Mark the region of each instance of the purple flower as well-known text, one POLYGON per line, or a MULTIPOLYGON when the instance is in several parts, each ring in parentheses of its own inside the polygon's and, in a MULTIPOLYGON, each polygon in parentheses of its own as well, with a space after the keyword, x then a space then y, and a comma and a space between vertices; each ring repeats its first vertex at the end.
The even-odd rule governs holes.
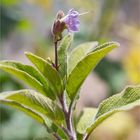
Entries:
POLYGON ((67 28, 69 32, 76 32, 80 30, 78 28, 80 23, 79 18, 79 13, 73 9, 72 9, 70 10, 69 10, 67 15, 60 20, 64 22, 65 22, 67 28))

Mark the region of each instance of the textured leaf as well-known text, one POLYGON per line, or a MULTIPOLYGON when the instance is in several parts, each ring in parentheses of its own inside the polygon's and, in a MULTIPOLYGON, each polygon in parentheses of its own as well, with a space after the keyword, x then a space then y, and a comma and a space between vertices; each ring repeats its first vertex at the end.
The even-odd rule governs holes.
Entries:
POLYGON ((76 47, 74 48, 76 49, 73 49, 69 56, 68 63, 68 73, 69 75, 78 63, 79 61, 83 59, 86 55, 92 51, 93 51, 93 50, 98 44, 98 42, 88 42, 81 44, 76 47))
POLYGON ((110 116, 115 113, 121 111, 127 110, 139 105, 140 107, 140 85, 138 86, 129 86, 124 89, 120 94, 117 94, 103 101, 99 106, 98 111, 92 122, 90 127, 87 130, 88 133, 90 133, 101 123, 110 116))
MULTIPOLYGON (((43 115, 48 117, 49 118, 57 124, 58 124, 62 123, 63 119, 63 114, 60 108, 51 100, 43 95, 36 92, 32 90, 18 90, 20 91, 7 92, 7 94, 5 93, 1 93, 0 97, 0 101, 9 100, 12 102, 15 102, 20 105, 20 104, 31 110, 36 110, 34 111, 41 113, 39 114, 43 114, 43 115)), ((17 104, 16 106, 18 106, 17 104)))
POLYGON ((43 118, 42 114, 40 114, 34 110, 27 107, 17 102, 5 99, 0 99, 0 103, 3 104, 13 107, 21 111, 22 111, 27 114, 38 122, 42 124, 43 124, 45 120, 43 118))
POLYGON ((46 116, 39 112, 33 109, 29 108, 26 106, 25 106, 22 104, 15 101, 4 99, 0 99, 0 103, 14 108, 19 110, 23 112, 35 120, 39 123, 43 125, 45 125, 46 128, 49 133, 53 132, 52 131, 54 132, 53 127, 52 128, 53 124, 52 121, 47 118, 46 116))
POLYGON ((40 73, 35 68, 31 66, 22 64, 18 62, 12 61, 1 61, 0 64, 0 68, 7 72, 12 74, 16 76, 18 78, 22 80, 26 83, 28 84, 35 89, 40 92, 52 99, 56 98, 54 97, 56 96, 53 96, 53 93, 48 84, 44 76, 40 73))
POLYGON ((59 65, 59 70, 62 77, 62 78, 66 77, 64 76, 67 75, 67 63, 68 59, 67 61, 68 57, 68 50, 70 47, 72 43, 73 38, 73 34, 68 34, 70 35, 65 36, 62 41, 61 40, 60 47, 58 49, 58 60, 60 67, 59 65))
POLYGON ((49 84, 51 87, 52 90, 53 88, 54 93, 58 95, 59 94, 61 94, 63 88, 63 84, 60 76, 58 72, 54 69, 52 65, 51 65, 45 60, 44 59, 33 54, 28 52, 25 53, 26 55, 29 59, 37 68, 47 79, 49 83, 49 84))
POLYGON ((107 43, 101 46, 99 46, 95 49, 96 50, 90 53, 79 62, 69 75, 68 78, 66 88, 68 94, 71 100, 72 100, 77 96, 77 92, 85 79, 92 70, 104 56, 114 48, 118 46, 118 43, 110 42, 111 43, 107 43))
POLYGON ((77 130, 78 133, 83 134, 85 133, 87 128, 91 126, 91 124, 93 121, 93 119, 97 112, 97 109, 93 108, 85 108, 82 113, 79 119, 76 130, 77 130))

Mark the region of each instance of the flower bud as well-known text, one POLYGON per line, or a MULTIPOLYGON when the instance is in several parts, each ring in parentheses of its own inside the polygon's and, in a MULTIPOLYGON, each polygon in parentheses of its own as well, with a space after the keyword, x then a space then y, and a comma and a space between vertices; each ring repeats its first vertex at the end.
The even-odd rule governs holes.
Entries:
POLYGON ((54 37, 54 41, 57 41, 62 39, 62 33, 65 28, 66 30, 66 26, 65 22, 61 21, 61 20, 64 16, 64 12, 62 11, 58 11, 56 18, 53 25, 52 32, 52 33, 54 37))

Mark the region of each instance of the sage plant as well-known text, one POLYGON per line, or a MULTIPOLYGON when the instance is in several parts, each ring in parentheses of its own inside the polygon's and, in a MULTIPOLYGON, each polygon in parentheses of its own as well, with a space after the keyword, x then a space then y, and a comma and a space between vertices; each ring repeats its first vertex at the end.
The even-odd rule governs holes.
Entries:
POLYGON ((111 97, 101 102, 98 108, 84 108, 80 116, 77 116, 75 123, 74 120, 74 112, 77 101, 80 97, 79 93, 81 85, 89 74, 96 66, 103 57, 109 52, 113 49, 118 47, 120 45, 115 42, 109 42, 99 45, 96 41, 84 43, 76 47, 71 51, 69 51, 73 40, 73 34, 79 31, 80 20, 79 19, 82 14, 79 14, 79 12, 71 9, 66 16, 62 10, 58 12, 52 28, 52 31, 54 39, 55 60, 53 62, 50 58, 44 59, 34 54, 27 52, 25 54, 29 60, 33 63, 34 66, 26 65, 19 62, 13 61, 0 61, 0 68, 5 71, 16 76, 27 84, 34 89, 24 89, 16 91, 12 91, 4 92, 0 94, 0 103, 7 105, 22 111, 34 119, 45 127, 47 131, 46 134, 46 140, 88 140, 89 136, 96 128, 99 125, 105 120, 113 114, 117 112, 127 110, 139 105, 140 105, 140 85, 134 86, 126 86, 122 92, 111 97), (68 34, 63 38, 63 32, 65 29, 68 30, 68 34))

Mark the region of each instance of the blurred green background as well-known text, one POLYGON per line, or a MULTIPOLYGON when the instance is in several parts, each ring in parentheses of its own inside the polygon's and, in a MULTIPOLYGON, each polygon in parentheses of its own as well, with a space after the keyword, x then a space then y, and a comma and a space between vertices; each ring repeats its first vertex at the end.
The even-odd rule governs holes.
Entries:
MULTIPOLYGON (((0 27, 0 59, 4 61, 4 59, 21 61, 24 63, 30 64, 26 57, 24 55, 24 51, 30 51, 45 58, 49 57, 53 58, 53 47, 51 31, 52 24, 57 11, 61 9, 66 13, 69 9, 74 8, 80 12, 93 11, 93 12, 80 17, 81 24, 80 27, 80 32, 76 33, 74 40, 73 47, 81 43, 88 41, 98 41, 101 43, 108 41, 118 41, 121 45, 119 48, 115 49, 102 60, 92 74, 91 73, 84 83, 81 90, 81 97, 77 106, 77 113, 82 110, 82 108, 86 106, 91 107, 97 107, 102 100, 122 90, 125 85, 134 84, 132 85, 140 84, 140 19, 139 12, 140 4, 139 0, 66 0, 1 0, 0 5, 0 27)), ((22 113, 13 109, 0 105, 0 140, 31 140, 46 136, 44 128, 22 113)), ((90 139, 99 140, 138 140, 140 137, 140 108, 138 107, 128 112, 116 114, 111 120, 111 118, 98 128, 90 139)), ((16 90, 25 88, 26 86, 17 79, 2 71, 0 71, 0 91, 16 90)))

